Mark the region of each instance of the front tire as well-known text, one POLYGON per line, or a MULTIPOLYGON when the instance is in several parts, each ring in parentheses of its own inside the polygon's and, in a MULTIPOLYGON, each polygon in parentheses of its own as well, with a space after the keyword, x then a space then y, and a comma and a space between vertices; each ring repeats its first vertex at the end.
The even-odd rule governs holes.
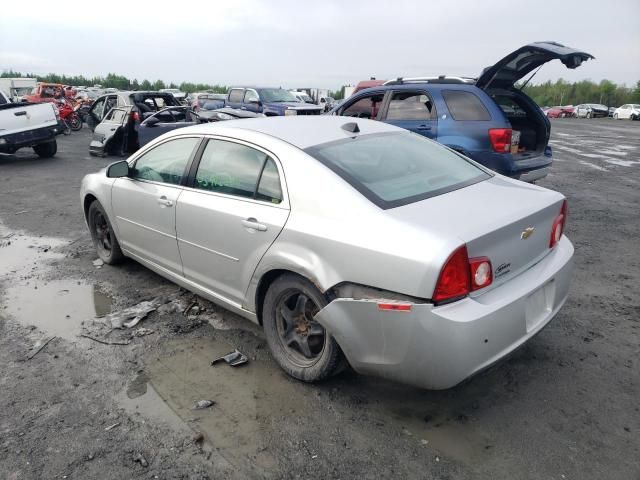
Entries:
POLYGON ((96 200, 91 203, 87 215, 87 220, 94 246, 99 257, 104 263, 112 265, 121 262, 124 258, 118 242, 111 224, 106 213, 100 203, 96 200))
POLYGON ((616 121, 618 118, 618 114, 616 113, 614 113, 613 117, 616 121))
POLYGON ((82 120, 79 115, 75 114, 70 117, 69 122, 69 123, 71 130, 75 131, 79 131, 83 128, 83 124, 82 120))
POLYGON ((54 139, 53 141, 36 145, 33 148, 34 152, 41 158, 52 158, 57 152, 57 143, 54 139))
POLYGON ((267 341, 273 356, 282 369, 292 377, 305 382, 317 382, 337 373, 342 363, 342 353, 337 343, 329 334, 313 317, 328 304, 326 299, 310 281, 293 274, 285 274, 275 280, 268 289, 263 305, 263 325, 267 341))

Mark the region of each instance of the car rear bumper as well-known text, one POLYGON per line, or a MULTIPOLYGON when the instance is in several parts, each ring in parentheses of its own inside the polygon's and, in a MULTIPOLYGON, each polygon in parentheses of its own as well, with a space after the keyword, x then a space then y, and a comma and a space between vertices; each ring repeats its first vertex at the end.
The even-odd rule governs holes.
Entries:
POLYGON ((429 389, 446 389, 487 368, 525 343, 546 326, 557 313, 567 298, 572 271, 573 245, 564 236, 557 246, 538 263, 524 272, 487 292, 446 305, 412 304, 411 311, 380 311, 376 299, 359 300, 342 298, 336 299, 320 311, 315 317, 331 334, 339 344, 353 368, 360 373, 379 376, 429 389))
POLYGON ((33 146, 42 143, 53 140, 58 135, 62 132, 62 127, 58 124, 45 127, 6 135, 0 137, 0 153, 12 152, 20 148, 33 146))

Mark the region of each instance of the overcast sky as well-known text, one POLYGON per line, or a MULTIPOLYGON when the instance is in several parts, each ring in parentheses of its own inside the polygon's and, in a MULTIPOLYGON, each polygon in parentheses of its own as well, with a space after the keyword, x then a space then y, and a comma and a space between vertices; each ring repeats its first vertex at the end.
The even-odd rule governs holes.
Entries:
POLYGON ((484 0, 434 1, 323 0, 319 1, 259 0, 152 2, 110 0, 101 3, 68 1, 62 2, 31 0, 24 4, 7 6, 0 18, 0 68, 39 73, 51 72, 94 76, 113 72, 141 80, 187 81, 226 84, 258 84, 266 86, 335 88, 374 76, 381 78, 449 73, 473 76, 514 49, 533 41, 552 40, 589 52, 597 58, 569 71, 557 61, 544 65, 533 83, 561 77, 573 81, 587 78, 598 81, 604 78, 631 85, 640 79, 640 0, 586 0, 522 2, 484 0))

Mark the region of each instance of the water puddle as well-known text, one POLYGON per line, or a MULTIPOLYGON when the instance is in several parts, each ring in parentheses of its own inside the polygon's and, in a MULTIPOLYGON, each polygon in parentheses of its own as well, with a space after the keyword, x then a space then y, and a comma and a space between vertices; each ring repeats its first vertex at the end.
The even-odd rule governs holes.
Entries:
POLYGON ((64 280, 46 281, 30 280, 23 284, 9 287, 5 293, 4 301, 5 307, 4 311, 15 320, 25 325, 33 325, 50 334, 72 340, 80 333, 81 326, 84 321, 103 316, 111 312, 112 298, 98 289, 95 285, 89 285, 74 281, 64 280))
POLYGON ((133 411, 150 420, 161 421, 179 430, 189 429, 203 433, 206 443, 231 465, 252 465, 256 472, 269 471, 278 465, 278 451, 270 445, 286 418, 300 415, 300 422, 312 424, 324 421, 308 413, 316 402, 333 402, 332 395, 336 398, 333 410, 338 411, 336 420, 325 420, 327 430, 344 427, 342 419, 353 415, 353 398, 360 398, 371 420, 404 431, 409 441, 428 446, 443 454, 469 464, 481 461, 489 454, 490 442, 474 428, 469 417, 462 413, 461 400, 452 399, 444 392, 428 392, 376 379, 352 376, 316 386, 305 385, 289 378, 272 362, 256 360, 242 367, 233 368, 223 364, 211 368, 211 360, 232 350, 232 346, 222 340, 209 337, 173 340, 164 345, 161 351, 147 358, 145 371, 131 382, 126 392, 120 395, 121 404, 129 411, 133 411), (200 400, 213 400, 216 404, 207 409, 193 410, 194 404, 200 400))
POLYGON ((73 280, 46 280, 44 274, 56 265, 64 256, 51 250, 68 243, 61 239, 29 236, 21 233, 10 232, 0 223, 0 279, 6 287, 3 295, 1 311, 24 325, 33 325, 49 334, 73 340, 79 332, 83 321, 106 315, 111 312, 112 298, 97 287, 73 280))

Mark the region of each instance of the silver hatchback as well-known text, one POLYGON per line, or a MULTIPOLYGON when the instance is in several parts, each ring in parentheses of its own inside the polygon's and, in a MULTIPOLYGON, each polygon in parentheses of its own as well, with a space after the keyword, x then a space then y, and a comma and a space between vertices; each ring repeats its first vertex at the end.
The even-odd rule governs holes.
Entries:
POLYGON ((559 193, 497 175, 446 147, 391 125, 373 121, 311 116, 253 119, 201 125, 176 130, 156 139, 130 158, 83 178, 80 201, 99 256, 110 265, 128 256, 182 286, 263 326, 273 357, 286 372, 302 381, 317 381, 336 373, 346 361, 360 373, 379 375, 426 388, 447 389, 492 364, 535 336, 556 314, 568 296, 574 248, 563 233, 567 213, 566 200, 559 193))

